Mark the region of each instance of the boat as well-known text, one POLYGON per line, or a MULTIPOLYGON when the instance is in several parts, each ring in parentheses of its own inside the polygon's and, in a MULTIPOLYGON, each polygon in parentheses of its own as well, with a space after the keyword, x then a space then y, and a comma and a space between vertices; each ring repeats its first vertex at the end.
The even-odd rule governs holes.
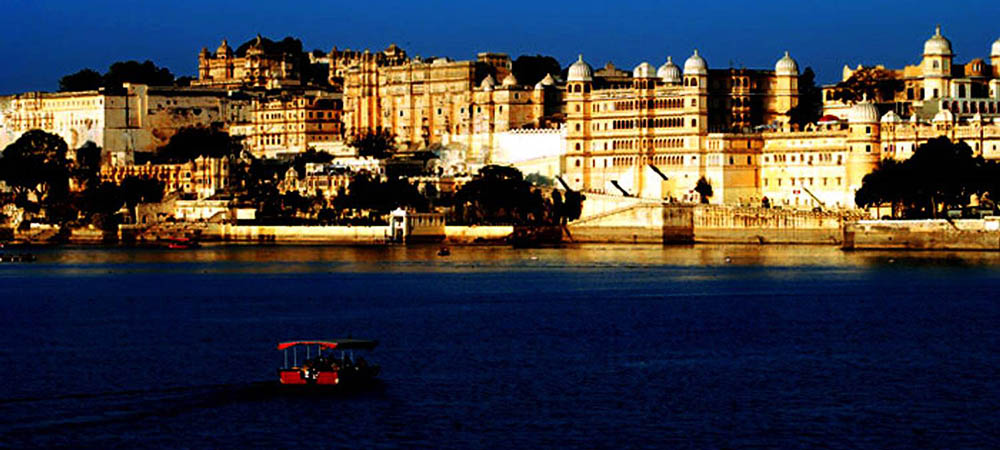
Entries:
POLYGON ((380 367, 369 363, 362 357, 355 358, 354 351, 372 351, 378 345, 378 341, 355 339, 337 339, 333 340, 312 340, 281 342, 277 345, 277 349, 284 352, 284 365, 278 369, 278 381, 282 386, 355 387, 373 382, 380 373, 380 367), (304 353, 301 366, 299 362, 299 353, 304 353), (291 365, 289 365, 289 351, 291 351, 291 365))
POLYGON ((0 262, 11 263, 27 263, 34 262, 38 259, 34 254, 28 253, 12 254, 14 253, 0 253, 0 262))
POLYGON ((177 237, 173 238, 168 238, 163 240, 166 248, 171 249, 191 249, 200 247, 198 241, 191 238, 183 237, 177 237))
POLYGON ((451 253, 449 248, 447 247, 441 247, 436 255, 441 256, 450 256, 451 253))

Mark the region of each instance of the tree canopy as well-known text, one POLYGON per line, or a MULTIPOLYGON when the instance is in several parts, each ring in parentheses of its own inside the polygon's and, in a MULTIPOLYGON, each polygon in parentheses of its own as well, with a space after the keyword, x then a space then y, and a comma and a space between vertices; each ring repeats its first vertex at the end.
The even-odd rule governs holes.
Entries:
POLYGON ((997 194, 1000 181, 1000 164, 973 155, 971 148, 963 142, 953 143, 946 137, 937 137, 918 147, 911 158, 901 162, 893 160, 882 161, 875 170, 863 178, 861 188, 856 192, 855 201, 859 207, 867 207, 891 204, 893 218, 902 213, 903 217, 919 218, 936 217, 942 209, 961 208, 969 205, 972 195, 997 194))
POLYGON ((697 182, 694 191, 699 194, 701 199, 701 203, 705 204, 709 203, 709 199, 713 196, 713 189, 709 181, 703 176, 697 182))
POLYGON ((854 72, 848 80, 837 83, 832 95, 834 99, 851 104, 860 102, 866 99, 876 102, 890 102, 894 100, 896 92, 902 91, 903 85, 902 81, 889 71, 878 67, 864 67, 854 72))
POLYGON ((40 130, 30 130, 6 147, 0 160, 0 180, 5 181, 15 194, 16 200, 22 204, 27 201, 27 193, 33 193, 40 202, 56 197, 64 197, 68 194, 69 162, 66 157, 67 145, 60 136, 40 130))
POLYGON ((375 131, 356 135, 349 141, 349 145, 358 151, 359 156, 366 157, 372 157, 378 159, 384 159, 392 156, 395 152, 397 148, 395 140, 395 135, 384 129, 379 129, 375 131))
POLYGON ((150 60, 141 63, 132 60, 113 63, 103 75, 92 69, 86 68, 75 73, 62 77, 59 81, 59 90, 65 92, 72 91, 95 90, 102 87, 109 88, 120 88, 123 83, 133 83, 157 86, 170 86, 174 84, 175 77, 170 70, 164 67, 158 67, 150 60))
POLYGON ((800 76, 798 82, 798 104, 787 112, 790 118, 791 123, 799 126, 800 130, 808 124, 817 122, 821 117, 823 107, 822 102, 822 92, 815 82, 815 73, 811 67, 807 67, 800 76))
POLYGON ((522 55, 512 62, 512 72, 520 85, 532 86, 540 81, 548 74, 559 75, 562 69, 558 61, 554 58, 550 56, 537 55, 533 56, 527 55, 522 55))
POLYGON ((201 156, 214 158, 237 157, 241 155, 243 149, 241 139, 231 136, 226 132, 213 127, 184 127, 177 131, 164 146, 160 147, 156 153, 156 157, 159 161, 171 163, 182 163, 191 161, 201 156))

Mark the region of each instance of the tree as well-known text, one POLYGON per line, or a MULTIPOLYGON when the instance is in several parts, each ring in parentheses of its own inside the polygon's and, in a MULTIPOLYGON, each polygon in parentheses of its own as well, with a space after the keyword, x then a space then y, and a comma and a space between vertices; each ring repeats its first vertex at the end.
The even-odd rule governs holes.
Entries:
POLYGON ((201 156, 213 158, 239 157, 243 149, 241 139, 231 136, 226 132, 213 127, 205 127, 195 126, 182 128, 175 133, 166 144, 158 149, 156 156, 158 160, 171 163, 182 163, 191 161, 201 156))
POLYGON ((352 138, 349 145, 358 151, 359 156, 366 157, 372 157, 378 159, 384 159, 392 156, 397 148, 394 135, 386 129, 379 129, 375 131, 357 135, 352 138))
POLYGON ((703 176, 697 181, 694 191, 700 195, 701 199, 701 203, 705 204, 709 204, 709 200, 713 195, 713 189, 709 181, 703 176))
POLYGON ((88 141, 76 151, 76 161, 72 168, 72 174, 78 185, 85 187, 98 181, 102 155, 102 149, 92 141, 88 141))
POLYGON ((132 176, 128 176, 122 180, 120 186, 124 204, 133 212, 137 204, 142 203, 154 203, 162 201, 164 196, 165 188, 163 183, 157 179, 132 176))
POLYGON ((133 83, 150 85, 155 86, 170 86, 174 84, 174 76, 169 69, 158 67, 151 61, 147 60, 142 63, 132 60, 129 61, 117 62, 111 65, 103 77, 104 86, 107 88, 121 88, 123 83, 133 83))
POLYGON ((73 74, 67 75, 63 77, 59 80, 59 91, 64 92, 79 91, 96 90, 103 86, 103 76, 98 72, 89 68, 85 68, 73 74))
POLYGON ((333 161, 334 156, 325 151, 318 151, 311 147, 304 152, 295 155, 292 162, 292 166, 301 180, 305 175, 305 166, 309 163, 317 163, 324 164, 333 161))
POLYGON ((937 137, 918 147, 913 156, 904 162, 883 161, 874 171, 863 178, 862 185, 855 197, 856 205, 863 207, 876 206, 887 203, 891 204, 894 217, 898 209, 902 209, 906 217, 935 217, 943 209, 964 207, 968 205, 973 194, 982 195, 997 189, 997 181, 1000 171, 995 163, 988 163, 980 156, 974 156, 970 147, 963 142, 953 143, 945 137, 937 137))
POLYGON ((522 55, 512 62, 512 72, 520 85, 532 86, 539 82, 548 74, 559 75, 562 69, 558 61, 554 58, 550 56, 537 55, 533 56, 527 55, 522 55))
POLYGON ((817 122, 820 118, 822 114, 822 91, 815 83, 815 73, 811 67, 807 67, 799 77, 798 86, 798 104, 787 112, 791 123, 802 129, 808 124, 817 122))
POLYGON ((29 202, 28 193, 33 194, 38 202, 43 203, 64 198, 68 195, 69 169, 69 162, 66 158, 67 144, 60 136, 39 130, 32 130, 25 133, 17 140, 5 148, 0 163, 0 178, 14 191, 16 202, 23 207, 29 202))
POLYGON ((898 79, 894 74, 884 69, 876 67, 864 67, 854 72, 848 80, 838 83, 833 92, 833 98, 842 102, 851 104, 860 102, 866 99, 876 102, 889 102, 894 101, 896 92, 901 91, 903 86, 902 80, 898 79))

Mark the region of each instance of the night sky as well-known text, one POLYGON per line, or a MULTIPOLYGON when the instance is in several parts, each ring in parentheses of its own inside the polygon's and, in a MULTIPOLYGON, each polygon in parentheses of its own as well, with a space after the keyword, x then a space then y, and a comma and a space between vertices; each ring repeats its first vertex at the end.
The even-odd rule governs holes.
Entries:
POLYGON ((0 30, 0 93, 57 89, 60 76, 88 67, 104 72, 112 61, 150 59, 179 75, 197 75, 197 52, 204 46, 213 51, 225 37, 234 47, 258 34, 277 39, 290 35, 300 38, 306 49, 357 48, 381 49, 394 41, 412 56, 446 56, 456 59, 473 59, 478 51, 552 55, 568 66, 581 51, 594 67, 610 61, 629 69, 645 59, 658 67, 671 54, 680 65, 697 47, 713 68, 739 67, 770 68, 787 48, 802 68, 813 66, 821 82, 838 82, 842 65, 882 63, 894 68, 917 62, 925 39, 932 35, 935 24, 941 24, 961 63, 975 57, 988 58, 990 44, 1000 36, 1000 5, 994 0, 963 1, 959 7, 947 2, 825 1, 746 1, 624 2, 581 0, 574 2, 464 2, 393 0, 350 2, 337 0, 280 2, 259 0, 220 1, 4 0, 0 30))

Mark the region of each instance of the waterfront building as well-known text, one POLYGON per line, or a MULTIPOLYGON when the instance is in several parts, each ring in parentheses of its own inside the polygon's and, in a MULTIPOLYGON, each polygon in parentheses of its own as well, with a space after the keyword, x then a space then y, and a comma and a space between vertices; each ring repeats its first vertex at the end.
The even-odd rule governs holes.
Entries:
POLYGON ((154 164, 150 162, 143 164, 117 165, 103 165, 100 172, 100 177, 102 181, 120 184, 126 177, 132 177, 156 179, 163 183, 167 194, 174 193, 191 194, 200 199, 210 197, 223 190, 229 185, 230 169, 228 158, 207 158, 202 156, 186 163, 166 164, 154 164))
POLYGON ((699 177, 706 177, 715 188, 715 201, 734 202, 756 194, 760 143, 754 132, 762 127, 781 127, 788 123, 787 112, 798 103, 798 66, 787 53, 777 63, 774 70, 730 69, 710 69, 706 60, 695 50, 681 68, 669 58, 657 69, 645 62, 636 66, 631 77, 617 76, 606 78, 597 75, 581 56, 569 69, 565 89, 566 145, 565 180, 574 189, 642 197, 690 200, 693 188, 699 177))
POLYGON ((52 93, 34 92, 0 97, 0 149, 4 148, 29 130, 38 129, 59 135, 66 141, 71 152, 90 141, 104 149, 105 162, 111 164, 130 164, 136 151, 152 151, 166 144, 176 131, 184 127, 220 125, 248 120, 249 102, 221 90, 166 87, 156 87, 127 83, 121 88, 89 91, 52 93))

